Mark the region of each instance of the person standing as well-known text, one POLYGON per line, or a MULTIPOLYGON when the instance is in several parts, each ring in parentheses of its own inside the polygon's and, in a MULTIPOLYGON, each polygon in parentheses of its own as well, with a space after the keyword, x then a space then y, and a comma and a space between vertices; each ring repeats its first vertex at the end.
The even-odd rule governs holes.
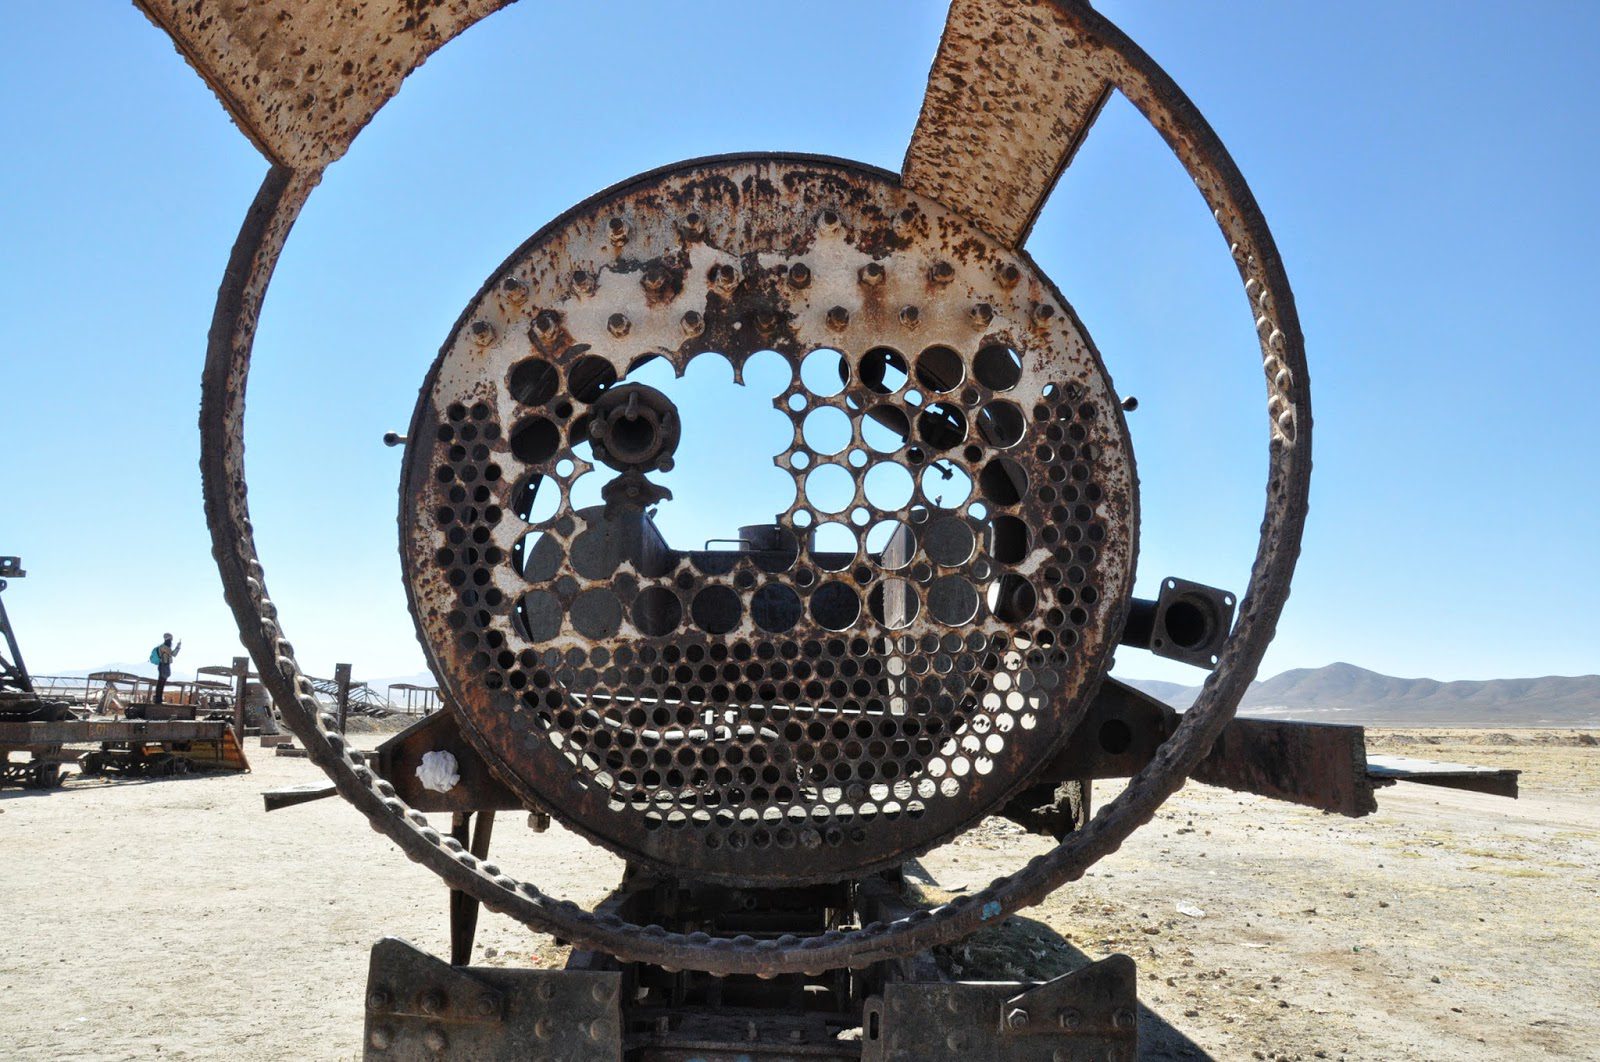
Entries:
POLYGON ((181 639, 175 645, 172 633, 164 633, 162 642, 151 651, 150 661, 157 666, 158 673, 155 688, 154 703, 161 704, 164 700, 164 693, 167 682, 170 677, 172 660, 181 649, 181 639))

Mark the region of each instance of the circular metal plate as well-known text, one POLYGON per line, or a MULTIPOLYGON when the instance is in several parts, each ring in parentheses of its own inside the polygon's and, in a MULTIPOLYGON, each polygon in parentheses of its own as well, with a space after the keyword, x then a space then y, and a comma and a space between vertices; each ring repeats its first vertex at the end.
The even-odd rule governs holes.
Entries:
POLYGON ((494 275, 461 319, 424 384, 406 453, 400 516, 408 589, 422 638, 472 741, 516 792, 622 856, 678 875, 752 885, 836 879, 895 864, 948 838, 994 809, 1047 762, 1083 713, 1116 639, 1131 586, 1137 523, 1133 461, 1120 408, 1098 357, 1064 301, 1028 259, 882 172, 830 159, 764 156, 689 163, 637 179, 579 205, 535 236, 494 275), (723 355, 738 369, 760 351, 777 351, 794 371, 774 405, 794 421, 793 442, 774 459, 795 481, 794 502, 742 550, 710 552, 663 540, 628 484, 592 457, 587 409, 643 361, 666 357, 680 376, 693 358, 723 355), (820 413, 849 424, 849 442, 834 454, 807 445, 807 419, 820 413), (572 486, 584 474, 608 480, 610 505, 574 508, 572 486), (827 522, 846 534, 824 541, 827 522))

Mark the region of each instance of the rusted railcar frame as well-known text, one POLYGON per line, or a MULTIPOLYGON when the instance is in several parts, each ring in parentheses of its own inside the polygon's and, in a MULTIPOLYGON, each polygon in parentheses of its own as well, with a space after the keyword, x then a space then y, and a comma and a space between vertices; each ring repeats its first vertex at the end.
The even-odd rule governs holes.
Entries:
POLYGON ((1256 202, 1223 145, 1176 84, 1116 27, 1082 3, 1057 0, 1041 7, 1093 48, 1099 71, 1157 127, 1197 183, 1229 244, 1257 322, 1269 392, 1270 458, 1267 501, 1258 550, 1236 627, 1192 711, 1148 766, 1086 828, 1012 875, 949 904, 887 923, 807 938, 703 940, 596 916, 517 881, 429 826, 424 815, 407 807, 322 716, 273 606, 253 541, 244 477, 243 414, 250 357, 262 300, 289 231, 320 178, 321 166, 272 166, 246 217, 223 280, 210 334, 200 417, 206 510, 219 570, 244 640, 289 724, 341 792, 412 858, 488 906, 582 945, 629 960, 727 973, 801 972, 862 965, 955 939, 1007 913, 1037 902, 1116 848, 1174 792, 1213 744, 1253 679, 1283 607, 1300 546, 1309 486, 1311 415, 1303 343, 1291 293, 1277 250, 1256 202))

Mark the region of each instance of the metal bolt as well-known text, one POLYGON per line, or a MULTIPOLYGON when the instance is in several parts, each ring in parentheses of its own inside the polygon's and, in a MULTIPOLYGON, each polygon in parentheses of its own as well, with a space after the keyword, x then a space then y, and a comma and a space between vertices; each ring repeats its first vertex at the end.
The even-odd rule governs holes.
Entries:
POLYGON ((492 1016, 498 1008, 496 999, 491 995, 486 993, 479 996, 476 1002, 476 1011, 479 1016, 486 1017, 492 1016))
POLYGON ((1000 269, 999 274, 999 278, 1002 284, 1007 287, 1011 287, 1018 283, 1021 277, 1021 270, 1014 264, 1007 264, 1000 269))
POLYGON ((705 325, 702 314, 697 311, 691 310, 684 313, 680 322, 683 333, 688 337, 694 337, 703 333, 705 325))
POLYGON ((756 311, 755 322, 758 329, 763 332, 770 332, 778 325, 778 314, 770 308, 761 308, 756 311))
POLYGON ((984 301, 973 305, 969 311, 969 315, 975 324, 981 327, 987 326, 992 321, 994 314, 992 306, 984 301))
POLYGON ((822 210, 818 217, 818 225, 820 229, 827 231, 837 230, 840 226, 842 219, 836 211, 830 208, 822 210))
POLYGON ((443 1030, 433 1026, 425 1032, 423 1038, 425 1046, 434 1053, 442 1053, 448 1045, 448 1040, 443 1030))
POLYGON ((797 288, 804 288, 809 285, 812 278, 811 269, 804 263, 797 263, 789 269, 788 277, 791 284, 797 288))
POLYGON ((1131 1030, 1135 1028, 1137 1023, 1136 1015, 1132 1009, 1124 1007, 1116 1010, 1113 1015, 1113 1026, 1120 1030, 1131 1030))
POLYGON ((486 321, 477 320, 469 328, 475 342, 480 346, 486 346, 492 343, 497 335, 493 325, 486 321))
POLYGON ((902 233, 916 221, 917 211, 911 207, 906 207, 896 214, 892 224, 894 229, 897 233, 902 233))
POLYGON ((718 264, 711 269, 710 276, 710 282, 713 287, 723 291, 732 290, 737 280, 737 272, 732 266, 725 264, 718 264))
POLYGON ((920 310, 915 306, 906 306, 900 311, 899 318, 903 326, 913 329, 916 328, 920 320, 920 310))
POLYGON ((939 261, 933 267, 931 273, 931 279, 934 283, 942 285, 950 283, 954 279, 955 270, 952 264, 947 261, 939 261))
POLYGON ((1011 1010, 1007 1016, 1007 1023, 1011 1028, 1018 1029, 1027 1027, 1030 1021, 1030 1014, 1025 1010, 1019 1008, 1011 1010))
POLYGON ((649 267, 644 271, 641 277, 641 285, 648 292, 652 294, 659 294, 667 287, 669 275, 666 269, 657 264, 649 267))
POLYGON ((1042 322, 1050 320, 1055 315, 1056 309, 1051 303, 1044 303, 1037 306, 1034 312, 1035 319, 1042 322))
POLYGON ((371 1047, 377 1050, 385 1050, 393 1043, 393 1034, 389 1028, 383 1026, 373 1027, 367 1039, 371 1047))
POLYGON ((615 337, 620 338, 628 334, 631 328, 631 323, 625 314, 618 312, 610 315, 607 322, 608 331, 615 337))
POLYGON ((682 229, 686 235, 698 236, 704 233, 704 218, 697 212, 691 211, 685 215, 682 221, 682 229))
POLYGON ((548 1039, 552 1036, 554 1027, 552 1022, 549 1018, 541 1017, 536 1022, 533 1030, 535 1037, 542 1040, 548 1039))
POLYGON ((873 262, 862 267, 858 274, 858 278, 861 284, 869 286, 881 285, 885 276, 885 270, 881 264, 873 262))
POLYGON ((596 277, 586 270, 579 269, 574 271, 572 275, 572 281, 574 289, 583 293, 592 293, 596 286, 596 277))
POLYGON ((827 313, 826 320, 827 326, 836 331, 842 330, 849 325, 850 313, 845 307, 835 305, 827 313))
POLYGON ((533 326, 536 333, 547 337, 553 335, 559 326, 559 315, 554 311, 546 309, 539 312, 534 319, 533 326))
POLYGON ((438 1014, 443 1012, 448 1000, 442 991, 434 989, 426 992, 420 997, 419 1004, 423 1012, 429 1014, 438 1014))
POLYGON ((381 988, 377 988, 368 993, 367 1004, 370 1009, 377 1010, 387 1009, 392 1003, 392 996, 388 990, 381 988))
POLYGON ((1057 1019, 1062 1029, 1069 1031, 1078 1030, 1083 1024, 1083 1015, 1078 1009, 1069 1007, 1061 1010, 1057 1019))
POLYGON ((613 243, 620 244, 627 240, 629 232, 629 226, 626 220, 620 217, 613 217, 608 223, 609 236, 613 243))
POLYGON ((515 277, 505 277, 500 284, 503 292, 512 302, 519 303, 525 298, 528 292, 528 284, 515 277))

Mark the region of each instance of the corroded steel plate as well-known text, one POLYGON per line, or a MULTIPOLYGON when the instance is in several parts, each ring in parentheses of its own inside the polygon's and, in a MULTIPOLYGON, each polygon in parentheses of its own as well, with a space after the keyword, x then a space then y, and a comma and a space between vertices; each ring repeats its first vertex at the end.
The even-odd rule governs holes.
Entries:
POLYGON ((830 159, 764 156, 694 162, 639 178, 579 205, 518 249, 467 309, 428 377, 412 424, 402 488, 403 557, 418 628, 470 738, 515 791, 625 857, 689 876, 754 884, 822 880, 889 866, 941 842, 994 808, 1043 765, 1081 716, 1115 642, 1131 586, 1137 524, 1132 454, 1119 404, 1097 355, 1062 297, 1027 258, 886 173, 830 159), (666 540, 591 447, 589 410, 642 363, 665 357, 680 376, 694 357, 727 357, 739 369, 761 351, 777 351, 793 374, 771 403, 793 421, 793 440, 771 459, 794 479, 794 501, 741 550, 713 552, 666 540), (850 425, 843 448, 813 446, 808 424, 819 415, 850 425), (613 485, 610 506, 575 504, 574 485, 588 475, 613 485))

